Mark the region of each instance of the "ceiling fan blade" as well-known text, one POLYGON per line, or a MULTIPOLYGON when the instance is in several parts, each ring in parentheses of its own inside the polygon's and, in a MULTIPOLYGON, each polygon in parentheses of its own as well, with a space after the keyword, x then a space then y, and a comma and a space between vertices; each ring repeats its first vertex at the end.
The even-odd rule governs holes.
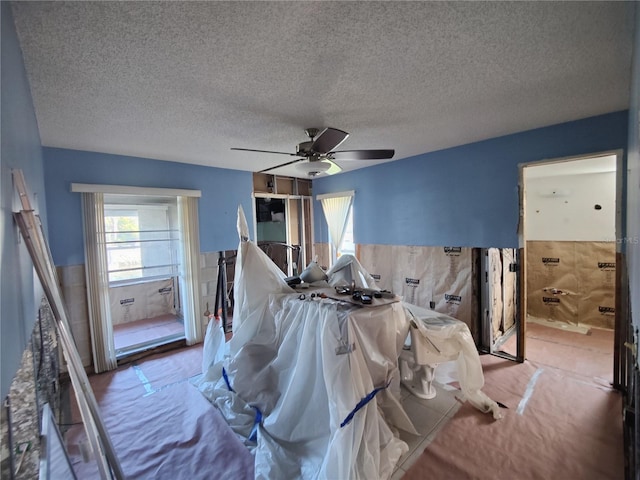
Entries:
POLYGON ((306 160, 305 158, 298 158, 298 159, 288 162, 259 171, 258 173, 265 173, 278 168, 293 164, 306 160))
POLYGON ((340 151, 330 152, 329 155, 330 159, 335 160, 370 160, 389 159, 393 157, 396 151, 392 149, 386 149, 384 150, 360 150, 340 151))
POLYGON ((311 151, 322 154, 325 154, 330 152, 344 141, 349 135, 348 133, 338 129, 330 128, 325 128, 319 135, 315 137, 310 149, 311 151))
POLYGON ((298 156, 297 154, 284 152, 273 151, 259 150, 243 148, 231 148, 231 150, 244 151, 255 152, 262 153, 266 153, 279 154, 293 156, 298 156))

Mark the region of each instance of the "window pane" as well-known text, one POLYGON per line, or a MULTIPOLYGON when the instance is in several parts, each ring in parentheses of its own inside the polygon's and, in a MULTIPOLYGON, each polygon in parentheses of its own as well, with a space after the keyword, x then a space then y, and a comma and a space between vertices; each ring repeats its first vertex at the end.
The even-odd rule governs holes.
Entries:
POLYGON ((108 271, 130 269, 142 266, 140 249, 136 241, 138 236, 127 232, 139 230, 137 212, 132 211, 130 212, 124 212, 120 215, 111 215, 105 211, 105 224, 107 247, 108 271), (124 242, 127 241, 131 243, 110 243, 113 242, 124 242))
POLYGON ((157 202, 152 205, 125 205, 121 204, 105 205, 105 232, 108 262, 108 276, 110 282, 143 280, 152 277, 166 277, 178 275, 178 259, 179 237, 177 230, 172 229, 169 211, 173 206, 168 203, 157 202))
POLYGON ((350 254, 355 255, 355 245, 353 235, 353 207, 351 207, 349 211, 347 222, 343 239, 337 254, 338 257, 344 254, 350 254))

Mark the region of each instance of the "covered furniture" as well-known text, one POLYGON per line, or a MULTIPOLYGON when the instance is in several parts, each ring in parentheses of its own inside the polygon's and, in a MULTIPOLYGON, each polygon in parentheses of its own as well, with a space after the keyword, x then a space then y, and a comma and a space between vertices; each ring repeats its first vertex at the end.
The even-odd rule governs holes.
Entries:
POLYGON ((249 238, 243 213, 239 211, 238 231, 241 239, 235 281, 234 335, 227 344, 218 325, 212 321, 208 327, 204 346, 203 375, 199 389, 222 413, 231 428, 255 455, 255 478, 281 478, 360 479, 389 478, 398 460, 409 447, 398 437, 397 428, 417 434, 400 401, 400 378, 398 360, 410 327, 410 320, 400 299, 392 295, 375 299, 369 306, 339 296, 327 282, 304 289, 295 289, 287 286, 282 273, 249 238))

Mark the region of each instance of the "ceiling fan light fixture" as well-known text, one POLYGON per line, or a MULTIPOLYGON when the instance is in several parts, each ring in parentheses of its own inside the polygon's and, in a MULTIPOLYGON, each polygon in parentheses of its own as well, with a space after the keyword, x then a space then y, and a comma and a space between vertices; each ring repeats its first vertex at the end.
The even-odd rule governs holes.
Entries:
POLYGON ((331 163, 319 160, 321 161, 313 161, 301 162, 296 165, 297 169, 304 172, 310 176, 315 176, 319 174, 324 173, 332 167, 331 163))

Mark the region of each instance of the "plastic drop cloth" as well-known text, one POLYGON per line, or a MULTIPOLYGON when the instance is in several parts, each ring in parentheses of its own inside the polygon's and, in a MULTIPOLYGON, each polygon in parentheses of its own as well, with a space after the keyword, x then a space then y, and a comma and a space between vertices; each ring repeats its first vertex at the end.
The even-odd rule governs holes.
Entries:
POLYGON ((234 336, 226 345, 219 326, 212 320, 206 332, 203 363, 204 374, 199 386, 201 392, 220 410, 232 429, 255 454, 255 478, 360 479, 389 478, 400 456, 408 450, 408 446, 395 435, 392 425, 416 433, 400 402, 399 376, 397 360, 408 330, 404 309, 399 302, 375 308, 362 308, 328 299, 312 299, 308 293, 303 299, 286 284, 277 267, 249 238, 244 214, 239 210, 238 230, 241 238, 237 264, 235 287, 234 336))
POLYGON ((465 323, 447 315, 407 303, 403 303, 411 323, 411 328, 417 328, 422 336, 413 337, 424 340, 412 343, 411 348, 416 349, 420 364, 434 365, 440 363, 455 360, 460 387, 469 402, 475 407, 484 412, 491 412, 495 420, 501 418, 500 407, 485 394, 481 390, 484 385, 484 377, 480 360, 474 341, 468 327, 465 323))
MULTIPOLYGON (((282 273, 260 248, 248 239, 248 230, 243 212, 239 207, 238 218, 239 247, 235 278, 234 337, 226 344, 220 326, 212 321, 207 328, 203 353, 203 374, 199 389, 220 411, 233 431, 254 454, 255 477, 262 479, 385 479, 390 477, 395 465, 408 446, 397 437, 395 427, 417 434, 399 401, 400 391, 397 361, 411 324, 430 340, 413 345, 432 364, 456 359, 461 388, 473 406, 499 417, 498 405, 481 392, 484 380, 478 355, 469 331, 464 323, 442 314, 399 302, 373 307, 360 307, 330 299, 311 298, 310 291, 296 292, 286 284, 282 273)), ((357 283, 359 287, 375 288, 375 282, 354 257, 344 255, 328 273, 330 285, 357 283)))
POLYGON ((355 282, 356 287, 380 290, 376 283, 374 278, 364 269, 355 256, 349 254, 341 255, 327 273, 328 278, 328 282, 331 286, 346 285, 350 285, 355 282))
POLYGON ((236 262, 236 269, 234 279, 234 298, 233 335, 230 341, 230 355, 235 355, 244 344, 253 339, 262 329, 264 323, 266 329, 270 328, 273 320, 268 307, 268 295, 276 293, 294 293, 293 289, 287 285, 284 274, 256 244, 250 241, 248 227, 243 210, 240 206, 238 212, 237 228, 240 239, 236 262))
MULTIPOLYGON (((473 406, 486 413, 491 412, 495 420, 501 418, 498 404, 481 391, 484 384, 484 377, 480 360, 471 332, 465 323, 450 316, 425 308, 403 302, 406 311, 407 332, 411 319, 421 333, 423 341, 419 341, 411 347, 418 350, 419 364, 432 365, 449 361, 456 361, 458 378, 462 392, 473 406)), ((333 286, 340 285, 350 285, 352 281, 359 287, 379 290, 373 278, 353 255, 342 255, 327 273, 329 284, 333 286)))

